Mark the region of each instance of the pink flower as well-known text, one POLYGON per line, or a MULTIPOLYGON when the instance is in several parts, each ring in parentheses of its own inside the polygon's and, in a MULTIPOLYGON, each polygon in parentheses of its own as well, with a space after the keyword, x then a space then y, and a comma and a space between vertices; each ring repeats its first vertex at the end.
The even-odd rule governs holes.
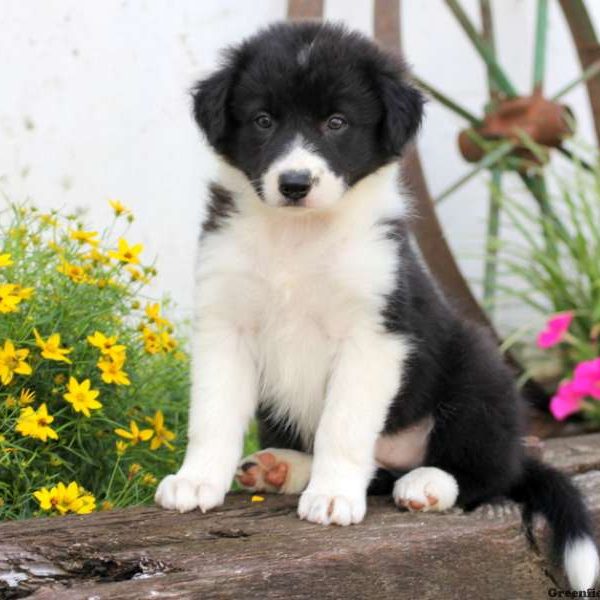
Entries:
POLYGON ((597 400, 600 400, 600 357, 595 359, 581 362, 575 368, 574 373, 573 384, 579 393, 585 396, 590 396, 597 400))
POLYGON ((560 384, 556 395, 551 399, 550 406, 550 410, 555 418, 560 421, 566 419, 566 417, 579 411, 581 407, 584 394, 575 386, 572 381, 567 381, 560 384))
POLYGON ((545 329, 539 333, 537 340, 537 344, 539 348, 547 349, 561 342, 568 330, 573 319, 573 313, 569 311, 568 312, 558 313, 552 317, 547 321, 545 329))

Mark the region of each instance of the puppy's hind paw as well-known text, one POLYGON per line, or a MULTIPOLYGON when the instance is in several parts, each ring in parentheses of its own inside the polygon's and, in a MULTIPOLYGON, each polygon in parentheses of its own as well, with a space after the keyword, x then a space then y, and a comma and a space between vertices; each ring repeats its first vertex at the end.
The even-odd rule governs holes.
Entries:
POLYGON ((455 478, 447 472, 435 467, 420 467, 408 473, 395 482, 393 493, 394 501, 399 507, 418 512, 439 511, 444 511, 454 506, 458 495, 458 485, 455 478))
POLYGON ((160 482, 155 494, 155 502, 160 506, 169 510, 177 510, 182 513, 187 512, 199 508, 203 513, 222 504, 224 500, 224 493, 219 492, 215 486, 206 483, 196 482, 184 477, 177 475, 169 475, 160 482))
POLYGON ((245 490, 260 492, 271 492, 291 494, 299 493, 306 487, 310 475, 311 459, 309 455, 294 450, 269 448, 255 453, 243 458, 239 464, 235 477, 236 482, 245 490))

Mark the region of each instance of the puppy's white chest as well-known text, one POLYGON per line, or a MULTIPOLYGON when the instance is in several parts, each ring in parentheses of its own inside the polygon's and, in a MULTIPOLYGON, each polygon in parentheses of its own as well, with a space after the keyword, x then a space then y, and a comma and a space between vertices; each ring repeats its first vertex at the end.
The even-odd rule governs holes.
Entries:
POLYGON ((344 299, 339 284, 328 270, 314 264, 292 267, 276 266, 265 284, 265 294, 263 307, 258 316, 257 324, 256 345, 263 399, 281 418, 286 418, 295 425, 306 440, 310 440, 315 431, 323 408, 328 378, 340 339, 351 325, 350 316, 344 313, 344 299))
POLYGON ((365 228, 362 236, 333 229, 325 230, 291 222, 272 224, 253 220, 234 224, 213 247, 207 244, 203 270, 207 276, 206 288, 213 291, 205 300, 208 310, 218 312, 235 323, 252 349, 259 375, 261 401, 269 406, 278 418, 287 420, 309 444, 312 440, 325 403, 328 382, 341 345, 359 328, 381 331, 381 312, 387 295, 393 289, 397 268, 394 247, 378 230, 365 228))

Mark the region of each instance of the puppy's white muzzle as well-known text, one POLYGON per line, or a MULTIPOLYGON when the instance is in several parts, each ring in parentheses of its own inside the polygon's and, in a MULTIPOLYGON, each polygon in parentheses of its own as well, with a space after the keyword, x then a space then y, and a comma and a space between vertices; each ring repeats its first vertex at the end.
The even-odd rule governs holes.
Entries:
POLYGON ((332 171, 323 157, 316 152, 300 138, 296 138, 286 154, 274 161, 262 178, 262 185, 264 200, 268 205, 275 207, 299 207, 321 209, 330 207, 340 200, 346 190, 346 185, 343 179, 332 171))

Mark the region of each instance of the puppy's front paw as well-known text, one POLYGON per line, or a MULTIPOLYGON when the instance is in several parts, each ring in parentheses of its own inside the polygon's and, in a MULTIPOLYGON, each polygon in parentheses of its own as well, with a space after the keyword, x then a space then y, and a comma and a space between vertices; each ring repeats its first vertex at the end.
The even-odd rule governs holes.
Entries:
POLYGON ((213 485, 196 481, 177 475, 169 475, 160 482, 155 494, 155 502, 163 508, 171 510, 177 510, 182 513, 186 512, 199 508, 203 513, 213 508, 222 504, 224 500, 225 493, 220 491, 213 485))
POLYGON ((459 491, 456 479, 448 473, 436 467, 419 467, 408 473, 395 482, 393 493, 394 501, 400 507, 413 511, 425 512, 430 511, 441 511, 449 509, 455 504, 459 491))
POLYGON ((366 512, 366 494, 360 494, 355 495, 323 493, 307 490, 301 495, 298 507, 298 514, 300 518, 311 522, 325 525, 334 524, 345 526, 362 522, 366 512))

